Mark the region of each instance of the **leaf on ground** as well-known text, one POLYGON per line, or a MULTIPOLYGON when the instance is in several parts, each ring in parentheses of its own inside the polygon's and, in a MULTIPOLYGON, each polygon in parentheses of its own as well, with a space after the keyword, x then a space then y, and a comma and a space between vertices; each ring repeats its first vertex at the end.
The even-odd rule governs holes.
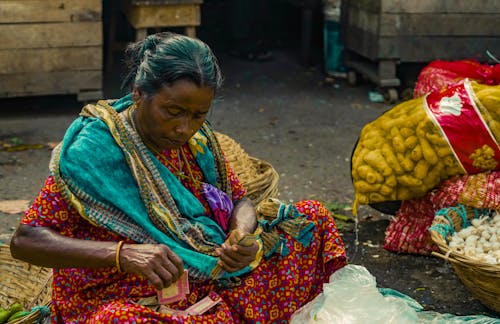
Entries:
POLYGON ((2 200, 4 201, 0 201, 0 212, 6 213, 9 214, 16 214, 23 213, 28 209, 30 201, 28 200, 2 200))
POLYGON ((45 145, 41 144, 19 144, 21 145, 4 146, 4 150, 8 152, 22 151, 36 149, 40 149, 45 147, 45 145))
POLYGON ((331 211, 334 218, 340 220, 344 222, 353 222, 355 221, 354 217, 350 215, 350 211, 352 210, 351 206, 349 204, 333 202, 323 202, 323 203, 327 209, 331 211))
POLYGON ((16 137, 12 137, 11 139, 10 137, 10 142, 14 145, 20 145, 24 143, 24 140, 22 138, 16 137))

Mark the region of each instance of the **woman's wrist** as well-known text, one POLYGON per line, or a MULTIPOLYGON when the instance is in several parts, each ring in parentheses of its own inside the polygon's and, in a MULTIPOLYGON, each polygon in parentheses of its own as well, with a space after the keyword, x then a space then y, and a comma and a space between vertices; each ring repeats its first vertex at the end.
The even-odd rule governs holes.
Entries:
POLYGON ((117 243, 115 253, 115 265, 119 273, 122 273, 123 271, 120 262, 120 257, 121 249, 124 243, 124 241, 122 240, 117 243))

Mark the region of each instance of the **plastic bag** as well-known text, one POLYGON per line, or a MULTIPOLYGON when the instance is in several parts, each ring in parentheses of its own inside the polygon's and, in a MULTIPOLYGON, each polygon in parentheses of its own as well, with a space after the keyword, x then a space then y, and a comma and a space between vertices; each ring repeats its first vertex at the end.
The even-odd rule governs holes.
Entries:
POLYGON ((304 323, 314 323, 363 324, 369 323, 376 324, 390 324, 409 323, 418 322, 418 317, 414 309, 407 305, 405 301, 385 298, 377 289, 375 278, 370 274, 366 268, 358 265, 348 265, 333 274, 330 278, 329 282, 323 286, 323 292, 311 302, 300 309, 292 316, 291 323, 299 324, 304 323))
POLYGON ((322 323, 327 324, 333 323, 340 324, 393 324, 407 323, 432 324, 457 324, 461 323, 474 324, 499 324, 500 320, 479 315, 475 316, 455 316, 451 314, 442 314, 435 312, 423 311, 423 307, 415 300, 395 290, 386 288, 377 289, 376 280, 365 267, 357 265, 347 265, 333 274, 328 283, 324 284, 322 293, 294 313, 291 318, 290 324, 322 323))

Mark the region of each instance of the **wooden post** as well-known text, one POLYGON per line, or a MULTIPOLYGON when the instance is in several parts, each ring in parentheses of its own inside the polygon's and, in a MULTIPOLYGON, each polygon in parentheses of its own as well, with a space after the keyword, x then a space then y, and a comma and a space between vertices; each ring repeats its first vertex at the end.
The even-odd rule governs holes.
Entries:
POLYGON ((145 39, 147 36, 148 35, 147 28, 137 28, 136 31, 136 38, 135 36, 136 41, 139 41, 145 39))
POLYGON ((190 37, 192 38, 196 38, 196 30, 195 26, 187 26, 189 27, 185 27, 185 34, 190 37))

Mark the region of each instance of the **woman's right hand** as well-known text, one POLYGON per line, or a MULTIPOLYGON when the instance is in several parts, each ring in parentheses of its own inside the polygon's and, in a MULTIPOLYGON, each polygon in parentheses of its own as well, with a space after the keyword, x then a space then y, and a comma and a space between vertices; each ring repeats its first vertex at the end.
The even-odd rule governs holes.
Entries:
MULTIPOLYGON (((77 239, 64 236, 50 228, 42 227, 34 227, 27 225, 20 225, 12 238, 10 247, 13 257, 39 266, 55 268, 92 268, 111 267, 115 266, 117 243, 77 239)), ((158 289, 165 288, 177 280, 183 272, 183 261, 164 244, 130 244, 124 243, 120 251, 120 266, 123 271, 144 275, 158 289)))
POLYGON ((180 278, 184 270, 182 259, 169 248, 165 245, 161 244, 130 244, 126 243, 122 245, 120 252, 120 264, 121 268, 124 272, 140 274, 145 276, 153 285, 156 289, 160 290, 169 286, 180 278))

